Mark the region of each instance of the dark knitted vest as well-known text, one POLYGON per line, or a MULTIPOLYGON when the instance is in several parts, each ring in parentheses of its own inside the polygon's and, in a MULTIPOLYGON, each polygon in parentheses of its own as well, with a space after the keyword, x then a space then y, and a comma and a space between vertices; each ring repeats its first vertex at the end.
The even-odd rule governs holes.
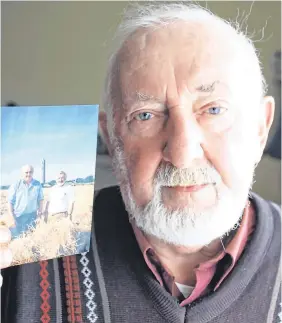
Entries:
POLYGON ((207 322, 216 323, 279 323, 278 315, 280 311, 280 279, 278 267, 280 262, 281 234, 280 212, 277 206, 253 194, 252 200, 257 215, 255 232, 232 272, 216 292, 210 294, 186 307, 180 307, 179 302, 161 287, 147 267, 135 238, 118 188, 114 187, 101 190, 95 200, 94 215, 94 227, 90 252, 80 255, 7 269, 3 271, 4 281, 2 292, 2 323, 39 323, 43 322, 60 323, 70 322, 77 323, 141 323, 145 322, 160 323, 202 323, 207 322))

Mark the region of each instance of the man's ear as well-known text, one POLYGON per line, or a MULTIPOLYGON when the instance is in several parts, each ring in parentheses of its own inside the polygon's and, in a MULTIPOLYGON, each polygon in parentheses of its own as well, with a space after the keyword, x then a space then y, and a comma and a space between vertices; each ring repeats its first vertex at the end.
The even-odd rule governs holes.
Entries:
POLYGON ((104 111, 100 111, 99 114, 99 124, 101 132, 101 136, 103 140, 106 145, 110 156, 112 156, 112 147, 108 130, 107 125, 107 116, 105 112, 104 111))
POLYGON ((259 131, 260 147, 260 151, 261 153, 258 159, 260 160, 263 154, 267 141, 270 129, 273 122, 275 109, 275 102, 273 97, 269 96, 263 98, 263 100, 261 104, 261 116, 259 122, 259 131))

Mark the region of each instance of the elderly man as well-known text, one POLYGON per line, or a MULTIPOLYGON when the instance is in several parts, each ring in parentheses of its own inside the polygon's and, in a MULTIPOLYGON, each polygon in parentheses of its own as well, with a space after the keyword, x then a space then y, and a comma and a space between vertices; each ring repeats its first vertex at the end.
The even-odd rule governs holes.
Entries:
POLYGON ((22 179, 13 184, 9 187, 8 196, 8 209, 11 221, 11 229, 12 237, 15 238, 24 232, 28 230, 29 227, 33 225, 35 220, 42 215, 43 199, 44 199, 43 192, 40 182, 33 178, 34 168, 30 165, 26 165, 22 167, 22 179))
POLYGON ((251 192, 255 167, 261 159, 274 114, 274 103, 272 97, 265 97, 265 83, 253 43, 242 33, 201 7, 181 4, 149 5, 129 12, 119 30, 118 46, 111 57, 105 91, 105 108, 108 113, 100 116, 100 124, 112 158, 119 186, 101 190, 96 196, 94 210, 94 226, 91 252, 79 256, 22 268, 15 273, 4 272, 4 296, 17 297, 17 313, 13 315, 14 302, 5 299, 4 305, 7 321, 21 322, 31 317, 39 322, 41 305, 44 313, 55 322, 176 323, 225 323, 276 323, 279 311, 280 261, 280 211, 276 205, 251 192), (49 297, 39 302, 40 284, 30 280, 20 285, 22 278, 39 272, 43 268, 49 272, 49 297), (19 277, 17 293, 9 277, 13 275, 19 277), (26 302, 22 296, 28 293, 33 297, 26 302), (68 304, 68 316, 64 311, 64 304, 68 304), (67 282, 62 290, 62 276, 67 282), (48 306, 57 308, 51 312, 48 306), (65 298, 64 287, 68 292, 65 298))
POLYGON ((55 216, 58 218, 65 217, 69 217, 72 221, 72 216, 74 205, 74 192, 73 187, 66 183, 67 175, 64 171, 60 171, 57 177, 56 181, 56 185, 52 187, 49 196, 46 206, 45 211, 45 218, 47 222, 48 216, 55 216))

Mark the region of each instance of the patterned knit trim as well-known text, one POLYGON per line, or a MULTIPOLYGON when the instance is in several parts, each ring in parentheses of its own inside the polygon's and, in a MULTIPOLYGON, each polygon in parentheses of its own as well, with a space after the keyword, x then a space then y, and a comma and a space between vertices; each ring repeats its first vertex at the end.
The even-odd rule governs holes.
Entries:
POLYGON ((83 282, 84 286, 85 284, 86 290, 84 293, 85 297, 86 295, 87 301, 86 306, 88 310, 87 316, 88 322, 93 323, 94 323, 98 320, 98 316, 95 312, 96 307, 97 309, 97 305, 94 300, 95 296, 95 294, 92 288, 94 284, 90 276, 91 275, 91 271, 88 266, 89 262, 89 259, 87 258, 87 254, 86 252, 81 254, 81 256, 80 263, 81 263, 83 267, 81 271, 81 272, 85 278, 84 278, 83 282))
POLYGON ((76 256, 68 256, 63 258, 63 263, 65 279, 65 283, 67 303, 68 322, 75 323, 83 323, 82 312, 82 308, 80 294, 80 289, 79 278, 76 260, 76 256))
POLYGON ((42 261, 38 264, 40 264, 40 272, 39 272, 41 279, 40 285, 42 289, 40 296, 42 300, 42 303, 40 307, 43 313, 40 320, 43 323, 48 323, 50 322, 50 318, 49 314, 51 307, 49 303, 50 293, 48 292, 48 288, 50 285, 47 278, 49 274, 48 273, 47 267, 48 263, 47 261, 42 261))

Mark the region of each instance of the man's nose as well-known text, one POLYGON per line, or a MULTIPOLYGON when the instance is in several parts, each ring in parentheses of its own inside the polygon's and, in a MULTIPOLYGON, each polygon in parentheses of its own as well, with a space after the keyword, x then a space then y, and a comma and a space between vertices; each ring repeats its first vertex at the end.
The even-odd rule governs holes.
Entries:
POLYGON ((197 121, 195 117, 191 118, 184 118, 180 116, 179 117, 168 120, 167 129, 167 139, 165 147, 163 153, 163 157, 165 161, 169 162, 178 168, 186 168, 191 167, 195 161, 199 159, 203 159, 204 153, 202 146, 203 140, 203 134, 200 126, 197 121))

